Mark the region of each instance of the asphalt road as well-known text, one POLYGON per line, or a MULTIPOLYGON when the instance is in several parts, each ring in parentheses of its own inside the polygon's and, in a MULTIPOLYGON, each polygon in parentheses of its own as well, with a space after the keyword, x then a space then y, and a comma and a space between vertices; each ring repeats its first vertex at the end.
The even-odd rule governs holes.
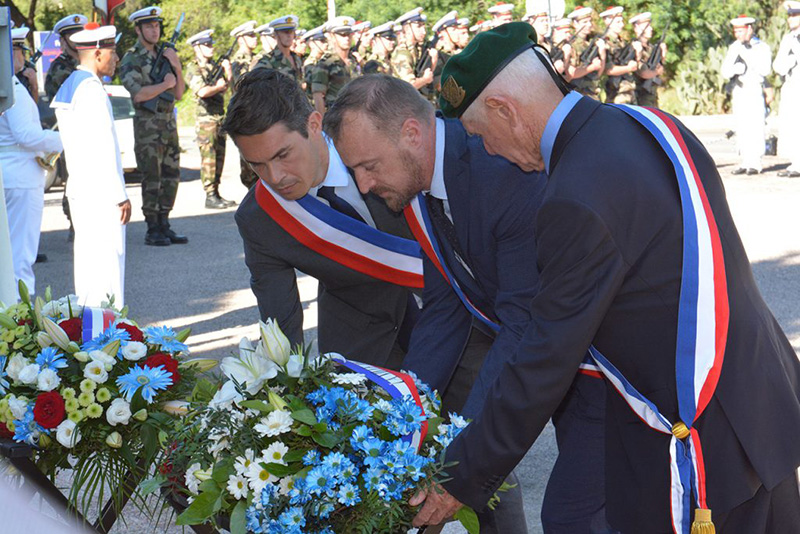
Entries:
MULTIPOLYGON (((192 327, 190 346, 194 355, 221 358, 233 352, 242 336, 256 337, 258 317, 255 300, 249 289, 241 243, 233 217, 235 208, 219 211, 206 210, 199 175, 199 155, 193 141, 192 129, 181 129, 182 181, 172 219, 174 229, 189 236, 189 244, 162 248, 144 246, 143 241, 146 228, 141 213, 141 196, 138 184, 129 184, 128 192, 133 204, 133 218, 128 228, 127 253, 126 300, 132 317, 143 324, 167 324, 177 329, 192 327)), ((733 141, 725 139, 724 133, 733 127, 729 116, 687 118, 686 122, 702 140, 713 155, 723 176, 730 204, 763 295, 786 332, 796 350, 800 349, 800 218, 800 179, 778 178, 775 172, 786 167, 789 162, 773 157, 765 157, 765 174, 737 178, 729 174, 737 163, 733 141)), ((55 296, 72 292, 72 246, 67 241, 68 222, 61 212, 62 190, 47 192, 40 250, 48 255, 50 261, 35 266, 38 291, 51 286, 55 296)), ((529 533, 540 533, 539 510, 548 475, 557 453, 552 429, 549 425, 518 469, 525 496, 529 533)), ((239 201, 246 193, 238 178, 239 171, 236 148, 229 143, 221 190, 223 197, 239 201)), ((316 280, 300 274, 300 287, 306 313, 306 341, 314 340, 316 328, 316 280)), ((115 527, 114 532, 181 532, 177 527, 167 527, 164 520, 156 523, 132 511, 127 516, 128 524, 115 527)), ((453 526, 446 529, 448 533, 462 532, 453 526)))

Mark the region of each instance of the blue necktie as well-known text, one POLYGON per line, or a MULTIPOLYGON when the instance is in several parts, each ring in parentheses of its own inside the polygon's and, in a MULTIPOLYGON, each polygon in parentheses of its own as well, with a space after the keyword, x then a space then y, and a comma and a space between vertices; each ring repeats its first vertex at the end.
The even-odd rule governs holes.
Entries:
POLYGON ((317 192, 317 196, 325 200, 329 203, 330 207, 354 219, 366 224, 366 222, 360 215, 354 207, 339 196, 335 194, 334 187, 328 186, 321 186, 317 192))

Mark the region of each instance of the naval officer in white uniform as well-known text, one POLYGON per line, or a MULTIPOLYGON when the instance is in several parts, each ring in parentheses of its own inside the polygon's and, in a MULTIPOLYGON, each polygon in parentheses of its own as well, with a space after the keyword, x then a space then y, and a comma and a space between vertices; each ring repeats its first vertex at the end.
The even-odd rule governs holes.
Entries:
POLYGON ((779 117, 780 131, 778 146, 779 156, 791 158, 791 165, 786 169, 778 172, 778 176, 785 177, 800 177, 800 1, 788 1, 783 4, 787 11, 787 20, 790 31, 782 38, 779 49, 773 65, 774 71, 785 79, 781 90, 780 113, 779 117))
POLYGON ((74 269, 75 291, 83 305, 97 306, 113 295, 116 307, 124 307, 124 286, 126 226, 130 219, 131 205, 126 193, 118 142, 115 130, 111 104, 100 77, 113 75, 119 58, 116 53, 116 29, 112 26, 101 26, 90 22, 83 30, 72 35, 71 40, 79 54, 80 64, 60 88, 51 105, 55 110, 60 130, 63 136, 69 176, 66 193, 70 203, 75 231, 74 248, 74 269))
MULTIPOLYGON (((11 243, 11 252, 15 278, 24 282, 31 294, 35 293, 35 279, 32 267, 37 256, 44 202, 45 169, 36 162, 36 157, 62 151, 59 133, 41 129, 37 105, 23 85, 13 76, 15 104, 0 117, 0 165, 5 196, 11 243)), ((26 27, 11 29, 12 37, 14 72, 20 72, 24 67, 25 38, 30 30, 26 27)))

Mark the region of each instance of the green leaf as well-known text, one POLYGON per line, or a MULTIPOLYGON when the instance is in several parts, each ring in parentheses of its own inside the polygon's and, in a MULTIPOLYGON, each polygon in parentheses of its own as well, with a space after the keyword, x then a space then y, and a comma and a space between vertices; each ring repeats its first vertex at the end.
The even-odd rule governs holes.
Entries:
POLYGON ((312 431, 311 427, 307 426, 303 425, 305 426, 301 426, 295 430, 295 433, 301 436, 307 437, 312 435, 312 431))
POLYGON ((139 485, 140 492, 143 496, 148 495, 155 492, 159 490, 162 484, 168 479, 163 474, 158 474, 155 476, 142 481, 139 485))
POLYGON ((246 521, 246 516, 247 502, 244 500, 240 500, 233 509, 230 519, 230 530, 231 534, 247 534, 246 521))
POLYGON ((199 486, 199 492, 214 492, 221 491, 221 488, 218 487, 216 482, 213 479, 203 480, 199 486))
POLYGON ((307 408, 303 408, 292 412, 292 418, 300 422, 305 423, 311 425, 317 425, 317 420, 314 414, 311 410, 307 408))
POLYGON ((146 423, 141 425, 140 430, 140 435, 142 440, 144 456, 148 463, 151 461, 160 447, 158 436, 158 430, 151 425, 146 423))
POLYGON ((240 403, 242 407, 252 409, 259 411, 263 413, 268 413, 274 410, 273 408, 265 402, 258 400, 247 400, 240 403))
POLYGON ((139 410, 147 408, 147 401, 143 398, 142 393, 143 388, 139 387, 134 394, 131 400, 130 407, 132 415, 133 414, 137 413, 139 410))
POLYGON ((327 431, 328 427, 326 423, 322 422, 314 424, 313 423, 312 430, 316 433, 323 433, 327 431))
POLYGON ((230 475, 234 472, 234 457, 227 457, 217 463, 214 467, 212 473, 212 479, 219 484, 222 485, 226 484, 230 475))
POLYGON ((289 397, 289 406, 292 411, 299 411, 303 409, 307 409, 307 406, 303 400, 297 397, 289 397))
POLYGON ((215 507, 221 495, 220 489, 216 489, 216 491, 205 491, 198 495, 188 508, 176 518, 176 525, 195 525, 203 523, 215 513, 215 507))
POLYGON ((217 385, 204 378, 200 378, 196 383, 191 394, 191 401, 207 403, 213 398, 216 393, 218 388, 217 385))
POLYGON ((316 433, 312 434, 312 439, 317 443, 323 447, 328 448, 333 448, 338 442, 338 438, 334 433, 330 432, 326 432, 322 433, 316 433))
POLYGON ((304 455, 307 453, 309 449, 294 449, 285 454, 283 459, 288 463, 291 463, 301 461, 304 455))
POLYGON ((277 477, 281 478, 296 473, 298 470, 298 466, 285 465, 276 463, 267 463, 265 469, 271 474, 277 477))
POLYGON ((459 521, 469 534, 479 534, 480 530, 479 521, 477 515, 471 507, 464 506, 458 510, 454 516, 455 519, 459 521))

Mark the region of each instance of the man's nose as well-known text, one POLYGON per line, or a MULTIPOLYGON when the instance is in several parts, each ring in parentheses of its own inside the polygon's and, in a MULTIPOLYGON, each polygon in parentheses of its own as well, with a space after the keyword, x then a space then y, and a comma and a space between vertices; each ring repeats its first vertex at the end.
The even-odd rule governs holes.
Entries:
POLYGON ((359 190, 362 194, 366 194, 370 192, 371 188, 374 184, 374 180, 369 179, 365 172, 355 171, 355 179, 359 190))

